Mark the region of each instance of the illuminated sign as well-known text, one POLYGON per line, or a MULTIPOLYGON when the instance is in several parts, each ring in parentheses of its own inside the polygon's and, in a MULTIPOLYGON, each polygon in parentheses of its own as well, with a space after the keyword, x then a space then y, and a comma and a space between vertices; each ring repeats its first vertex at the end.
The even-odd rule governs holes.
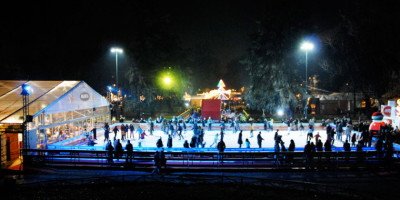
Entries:
POLYGON ((90 98, 90 94, 86 92, 82 92, 80 95, 80 99, 83 101, 88 101, 90 98))
POLYGON ((382 110, 382 113, 386 116, 390 117, 391 115, 391 106, 384 106, 382 110))

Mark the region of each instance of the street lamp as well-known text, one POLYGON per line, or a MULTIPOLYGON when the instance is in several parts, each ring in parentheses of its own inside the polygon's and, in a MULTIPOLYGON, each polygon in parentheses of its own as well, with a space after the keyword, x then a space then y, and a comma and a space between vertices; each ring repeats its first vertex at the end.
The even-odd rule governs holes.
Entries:
MULTIPOLYGON (((303 51, 305 51, 305 59, 306 57, 305 63, 306 69, 305 86, 305 91, 306 93, 305 98, 307 99, 308 94, 307 90, 308 84, 308 52, 314 49, 314 44, 310 42, 306 41, 304 41, 301 45, 300 49, 303 51)), ((307 114, 308 110, 307 105, 307 100, 305 103, 305 117, 307 120, 307 114)))
POLYGON ((120 48, 115 47, 111 48, 111 53, 115 53, 115 57, 116 61, 115 60, 116 66, 116 83, 117 89, 119 85, 118 84, 118 54, 122 54, 123 52, 124 51, 120 48))

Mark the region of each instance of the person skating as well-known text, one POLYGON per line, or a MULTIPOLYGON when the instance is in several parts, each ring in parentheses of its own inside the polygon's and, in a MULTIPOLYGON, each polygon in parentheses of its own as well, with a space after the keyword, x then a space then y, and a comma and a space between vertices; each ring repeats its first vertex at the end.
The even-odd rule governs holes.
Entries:
POLYGON ((261 132, 259 132, 257 136, 257 142, 260 149, 262 146, 262 140, 264 140, 261 135, 261 132))
POLYGON ((240 131, 238 137, 238 141, 239 147, 240 149, 243 143, 242 136, 242 131, 240 131))
POLYGON ((213 142, 210 146, 210 148, 214 146, 214 145, 218 143, 219 136, 217 132, 214 136, 214 138, 213 142))

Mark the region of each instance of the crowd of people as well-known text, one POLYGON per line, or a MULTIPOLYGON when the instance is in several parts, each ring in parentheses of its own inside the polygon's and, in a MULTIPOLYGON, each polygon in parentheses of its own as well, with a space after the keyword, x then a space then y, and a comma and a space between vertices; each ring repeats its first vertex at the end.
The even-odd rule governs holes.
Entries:
MULTIPOLYGON (((239 119, 234 119, 230 121, 222 121, 216 122, 210 119, 200 118, 190 121, 192 135, 189 141, 182 135, 188 131, 188 122, 178 117, 173 117, 170 121, 162 117, 159 117, 155 120, 149 119, 144 121, 148 124, 148 129, 144 130, 140 125, 136 127, 132 124, 123 124, 119 126, 114 126, 111 130, 109 125, 105 124, 104 129, 104 133, 108 155, 108 161, 111 165, 114 159, 120 160, 124 151, 127 151, 126 162, 132 164, 133 156, 133 147, 130 140, 139 139, 138 147, 141 147, 141 142, 147 136, 146 132, 147 130, 151 136, 155 130, 155 124, 158 124, 160 129, 168 138, 166 148, 173 148, 173 138, 180 140, 184 140, 182 148, 216 148, 218 151, 218 160, 223 163, 223 154, 226 147, 224 140, 224 135, 226 131, 238 132, 237 139, 238 148, 252 148, 250 142, 249 138, 243 138, 243 131, 241 128, 239 119), (207 145, 204 140, 204 136, 208 131, 215 130, 215 127, 219 127, 218 131, 213 137, 213 143, 207 145), (114 133, 113 141, 109 140, 111 131, 114 133), (125 147, 122 147, 121 141, 126 141, 125 147)), ((373 135, 368 129, 369 125, 364 122, 358 123, 356 127, 350 118, 336 118, 329 120, 323 120, 322 125, 325 129, 325 136, 326 140, 322 141, 320 131, 315 131, 315 119, 310 119, 306 125, 308 130, 304 129, 303 120, 295 119, 289 119, 285 121, 288 128, 286 137, 290 137, 290 131, 306 131, 306 144, 303 151, 306 159, 307 167, 313 166, 314 152, 331 152, 336 140, 342 142, 343 151, 348 152, 352 151, 352 147, 357 151, 363 151, 363 147, 371 147, 373 144, 373 136, 378 136, 374 146, 380 157, 389 159, 393 153, 393 144, 399 136, 399 131, 398 127, 394 128, 389 125, 383 126, 381 130, 377 135, 373 135)), ((274 135, 274 152, 278 153, 287 151, 292 152, 296 151, 296 146, 295 141, 291 138, 289 146, 285 146, 282 136, 277 128, 274 135)), ((166 161, 163 149, 156 152, 154 160, 157 167, 154 173, 159 173, 161 166, 165 166, 166 161)), ((263 127, 264 131, 269 131, 273 130, 273 124, 272 120, 264 120, 263 127)), ((257 147, 262 149, 262 144, 264 140, 260 130, 257 135, 257 147)), ((161 135, 154 146, 160 149, 164 148, 161 135)), ((255 130, 252 121, 248 125, 251 139, 255 130)), ((96 138, 96 129, 92 130, 94 138, 96 138)), ((290 156, 285 157, 290 160, 290 156)), ((279 160, 279 156, 275 156, 279 160)))

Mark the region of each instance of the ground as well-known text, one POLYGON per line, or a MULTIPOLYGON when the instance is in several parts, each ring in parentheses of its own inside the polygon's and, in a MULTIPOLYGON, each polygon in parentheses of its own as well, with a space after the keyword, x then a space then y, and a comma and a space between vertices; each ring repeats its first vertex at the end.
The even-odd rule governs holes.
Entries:
POLYGON ((333 199, 396 199, 400 197, 396 186, 400 176, 399 171, 372 171, 366 170, 344 171, 321 171, 260 172, 177 172, 160 175, 151 175, 150 172, 137 171, 62 169, 41 168, 34 173, 5 176, 17 178, 14 184, 5 184, 4 179, 0 178, 0 192, 2 199, 116 199, 194 199, 278 199, 282 200, 289 199, 322 199, 326 200, 333 199))

